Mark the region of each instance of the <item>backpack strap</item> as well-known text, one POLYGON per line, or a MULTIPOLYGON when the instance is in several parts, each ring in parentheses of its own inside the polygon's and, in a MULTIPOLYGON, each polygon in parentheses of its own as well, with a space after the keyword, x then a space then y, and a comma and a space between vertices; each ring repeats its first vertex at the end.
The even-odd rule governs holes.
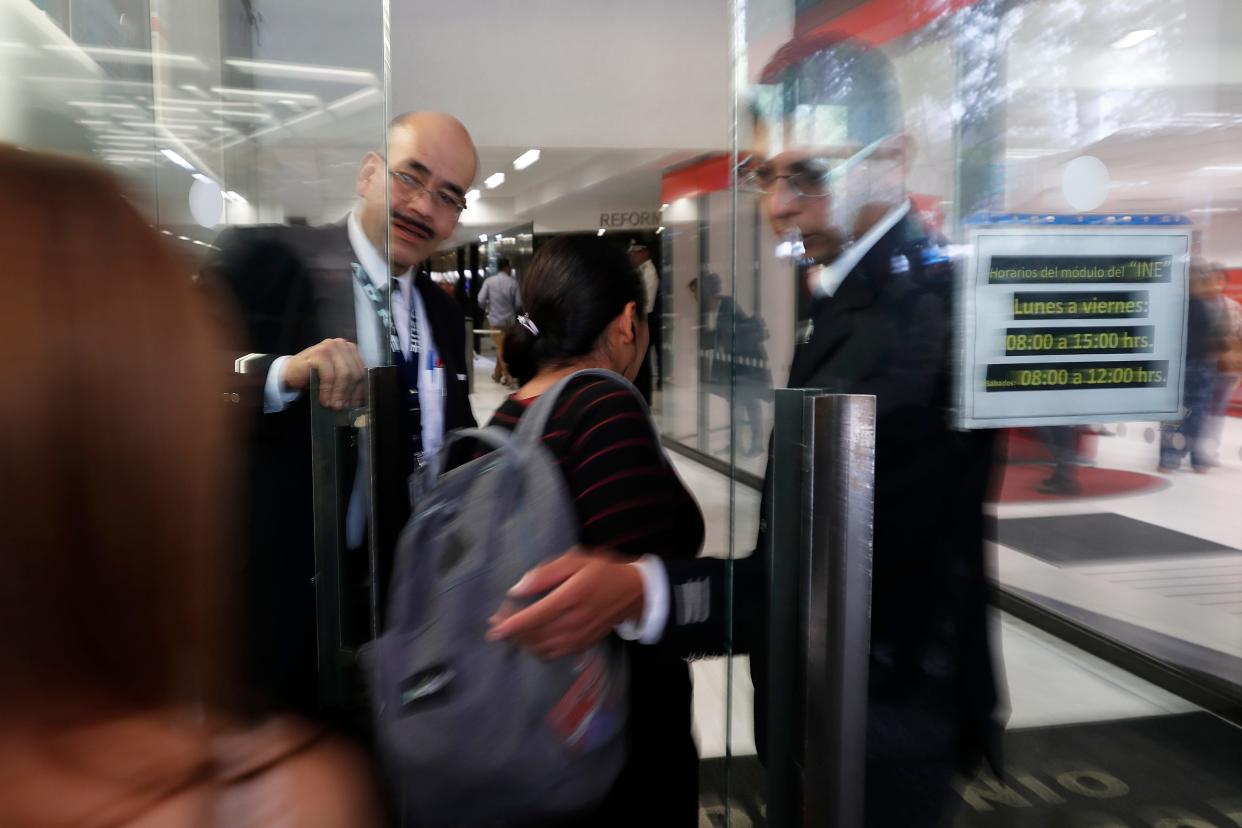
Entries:
POLYGON ((651 417, 650 411, 645 401, 634 386, 620 374, 603 369, 582 369, 563 378, 541 395, 522 416, 513 435, 514 442, 518 447, 525 448, 531 445, 541 443, 548 421, 551 417, 562 394, 568 385, 578 378, 592 376, 615 381, 629 390, 647 417, 651 417))
POLYGON ((433 482, 461 463, 451 463, 457 457, 454 449, 464 443, 475 442, 491 450, 498 450, 508 445, 512 438, 508 430, 495 426, 488 426, 484 428, 472 428, 458 429, 448 432, 440 449, 435 455, 429 468, 425 470, 433 482))

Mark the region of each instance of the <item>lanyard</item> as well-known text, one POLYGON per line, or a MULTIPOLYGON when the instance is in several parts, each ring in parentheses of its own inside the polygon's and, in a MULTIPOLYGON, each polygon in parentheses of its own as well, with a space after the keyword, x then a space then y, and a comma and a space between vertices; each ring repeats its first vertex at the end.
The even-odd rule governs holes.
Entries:
MULTIPOLYGON (((379 319, 389 336, 391 349, 394 354, 402 354, 403 350, 400 345, 399 338, 392 320, 389 304, 358 262, 352 263, 353 275, 372 304, 379 319)), ((416 357, 421 353, 421 344, 414 297, 411 295, 409 303, 409 328, 410 354, 416 357)), ((394 278, 389 285, 398 285, 394 278)), ((417 290, 416 286, 411 284, 412 291, 417 290)))

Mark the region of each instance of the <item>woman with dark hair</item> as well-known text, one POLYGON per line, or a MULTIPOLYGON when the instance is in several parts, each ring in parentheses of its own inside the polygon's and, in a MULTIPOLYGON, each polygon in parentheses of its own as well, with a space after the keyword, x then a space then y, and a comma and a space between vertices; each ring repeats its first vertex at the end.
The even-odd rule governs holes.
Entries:
POLYGON ((0 396, 0 465, 9 483, 0 506, 0 825, 48 828, 167 826, 171 828, 377 825, 382 811, 359 753, 319 728, 289 715, 245 722, 232 654, 230 582, 228 430, 220 397, 220 339, 179 258, 126 199, 113 177, 85 163, 0 146, 0 245, 6 260, 5 302, 0 302, 0 348, 8 379, 0 396))
MULTIPOLYGON (((632 383, 647 351, 648 338, 643 285, 623 252, 607 240, 591 237, 560 237, 539 250, 520 286, 524 313, 507 332, 504 347, 510 370, 522 385, 496 412, 491 424, 513 429, 528 406, 562 378, 582 368, 606 369, 618 375, 614 378, 584 377, 570 382, 546 428, 545 442, 558 459, 578 511, 581 547, 563 560, 582 573, 618 561, 591 551, 606 546, 634 565, 614 567, 617 577, 604 579, 597 589, 617 595, 631 594, 642 579, 639 569, 658 558, 690 558, 698 554, 704 538, 704 524, 699 508, 666 459, 648 412, 632 383)), ((602 806, 583 821, 593 826, 634 825, 658 812, 661 825, 697 825, 697 753, 691 734, 691 686, 688 666, 682 657, 639 644, 656 602, 644 600, 641 607, 616 605, 615 617, 628 619, 616 631, 631 642, 627 764, 602 806)), ((544 658, 564 656, 554 639, 533 648, 544 658)), ((582 617, 582 626, 606 624, 597 617, 582 617)), ((503 635, 503 619, 497 619, 497 635, 503 635)))

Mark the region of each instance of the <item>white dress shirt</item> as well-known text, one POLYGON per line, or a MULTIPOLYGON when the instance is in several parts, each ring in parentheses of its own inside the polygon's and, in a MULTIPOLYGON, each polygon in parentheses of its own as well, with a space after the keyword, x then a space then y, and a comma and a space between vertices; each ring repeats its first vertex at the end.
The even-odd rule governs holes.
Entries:
POLYGON ((659 286, 658 273, 654 265, 650 260, 646 260, 638 268, 641 279, 644 285, 646 304, 644 311, 646 315, 650 315, 654 309, 659 286))
MULTIPOLYGON (((628 640, 635 640, 645 644, 659 643, 666 627, 669 611, 669 581, 666 568, 658 557, 647 555, 634 563, 642 576, 644 595, 644 612, 638 624, 628 623, 616 627, 618 635, 628 640)), ((904 200, 887 212, 880 221, 866 232, 831 265, 811 269, 808 278, 815 295, 832 296, 844 279, 879 240, 909 212, 911 202, 904 200)))
MULTIPOLYGON (((390 306, 400 345, 408 353, 410 337, 409 322, 409 304, 411 293, 422 345, 419 357, 419 394, 424 454, 430 458, 442 446, 444 435, 444 368, 439 359, 426 310, 421 297, 412 284, 412 270, 394 278, 399 289, 394 290, 390 306)), ((389 364, 389 338, 370 300, 357 280, 352 279, 358 351, 363 362, 368 368, 389 364)), ((355 209, 347 219, 348 237, 357 261, 375 286, 382 289, 388 282, 390 270, 384 257, 365 235, 355 209)), ((350 548, 360 547, 366 526, 368 464, 361 448, 367 441, 362 440, 346 522, 346 540, 350 548)), ((279 412, 301 395, 301 391, 284 387, 281 377, 284 364, 290 356, 277 357, 271 364, 265 385, 264 408, 265 413, 279 412)))

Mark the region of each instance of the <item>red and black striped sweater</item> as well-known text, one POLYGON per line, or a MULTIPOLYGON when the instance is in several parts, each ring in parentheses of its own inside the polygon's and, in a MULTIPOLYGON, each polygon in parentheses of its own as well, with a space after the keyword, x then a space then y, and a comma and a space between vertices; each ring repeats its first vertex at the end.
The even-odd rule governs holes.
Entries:
MULTIPOLYGON (((696 557, 705 539, 702 511, 666 459, 654 426, 633 389, 616 380, 590 376, 576 379, 567 386, 545 430, 545 442, 557 460, 576 505, 582 545, 609 548, 627 558, 651 554, 668 559, 696 557)), ((630 643, 629 760, 603 806, 583 823, 595 826, 640 824, 636 821, 659 813, 663 824, 697 826, 697 754, 691 735, 691 686, 687 663, 666 649, 630 643)), ((490 424, 512 429, 534 399, 508 398, 495 413, 490 424)))

